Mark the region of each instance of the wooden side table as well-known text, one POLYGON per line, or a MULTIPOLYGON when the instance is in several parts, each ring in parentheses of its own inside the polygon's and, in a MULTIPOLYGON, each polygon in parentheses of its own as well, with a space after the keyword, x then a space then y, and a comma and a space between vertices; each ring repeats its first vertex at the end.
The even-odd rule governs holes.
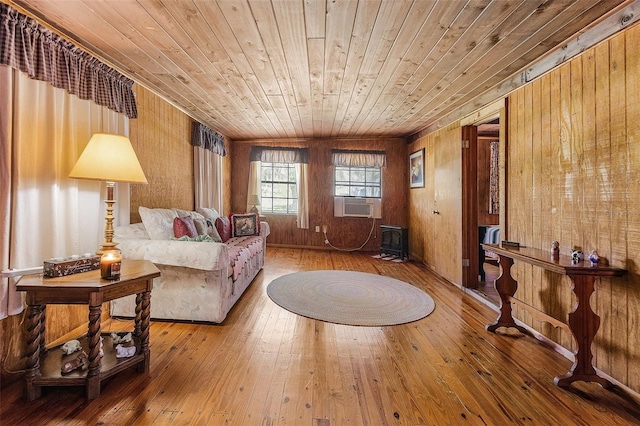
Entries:
POLYGON ((514 261, 522 261, 555 273, 566 275, 572 280, 572 291, 577 299, 572 312, 568 314, 568 325, 576 342, 575 361, 570 371, 564 375, 555 377, 554 382, 557 386, 567 387, 575 381, 596 382, 606 388, 610 388, 614 385, 607 379, 599 375, 592 364, 593 356, 591 347, 600 325, 600 318, 593 310, 590 303, 591 297, 595 289, 595 282, 601 277, 620 277, 628 272, 624 269, 606 266, 591 267, 588 261, 573 263, 569 256, 561 255, 556 258, 552 257, 550 252, 532 248, 521 247, 517 248, 491 244, 482 244, 483 249, 490 250, 498 255, 501 273, 495 284, 496 288, 501 300, 500 313, 497 321, 485 327, 487 331, 494 332, 500 327, 513 327, 526 334, 527 330, 516 323, 512 315, 511 303, 521 303, 524 308, 525 304, 514 297, 518 287, 518 282, 512 277, 511 272, 514 261))
POLYGON ((41 386, 86 386, 86 396, 89 401, 99 396, 101 381, 131 366, 136 366, 139 372, 148 372, 150 364, 149 338, 150 296, 154 278, 160 276, 160 271, 150 261, 126 260, 122 262, 121 279, 114 281, 100 279, 100 270, 96 270, 62 277, 48 278, 41 275, 25 276, 16 285, 17 290, 26 292, 28 335, 25 397, 31 401, 41 396, 41 386), (64 375, 60 372, 63 363, 76 358, 79 352, 67 356, 55 348, 48 350, 45 345, 45 317, 47 304, 88 304, 89 308, 88 334, 79 340, 88 357, 88 368, 74 371, 64 375), (101 336, 101 306, 105 302, 126 296, 136 293, 136 312, 133 339, 136 349, 135 355, 129 358, 116 358, 110 335, 101 336), (103 337, 104 356, 100 356, 100 337, 103 337))

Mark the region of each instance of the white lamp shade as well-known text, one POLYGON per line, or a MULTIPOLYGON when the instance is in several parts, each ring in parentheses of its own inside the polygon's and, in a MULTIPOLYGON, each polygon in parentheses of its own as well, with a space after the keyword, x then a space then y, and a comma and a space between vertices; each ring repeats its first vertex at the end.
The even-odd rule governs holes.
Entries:
POLYGON ((111 182, 147 183, 147 180, 137 158, 130 141, 127 137, 119 135, 103 133, 96 133, 91 138, 69 175, 72 178, 96 180, 111 182))
POLYGON ((260 205, 260 200, 258 196, 259 195, 251 195, 249 198, 248 204, 253 205, 260 205))

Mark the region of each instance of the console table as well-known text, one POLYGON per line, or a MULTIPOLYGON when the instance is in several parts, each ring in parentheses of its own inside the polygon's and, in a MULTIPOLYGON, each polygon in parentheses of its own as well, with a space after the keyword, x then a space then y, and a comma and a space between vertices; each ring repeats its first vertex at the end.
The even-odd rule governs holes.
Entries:
POLYGON ((26 382, 25 393, 27 400, 31 401, 41 396, 41 386, 86 386, 86 396, 89 401, 99 396, 101 381, 131 366, 137 366, 138 372, 148 372, 150 364, 149 338, 150 296, 154 278, 160 276, 160 272, 150 261, 136 260, 126 260, 122 262, 121 279, 113 281, 100 279, 100 269, 51 279, 41 275, 24 276, 16 285, 16 290, 26 292, 27 310, 27 361, 25 377, 26 382), (89 307, 87 336, 79 339, 83 350, 88 354, 88 368, 63 375, 60 370, 63 363, 74 359, 79 352, 68 355, 63 354, 58 347, 47 349, 45 345, 45 317, 47 304, 87 304, 89 307), (136 354, 129 358, 116 358, 110 334, 102 335, 104 356, 100 356, 101 320, 102 303, 136 293, 136 311, 133 341, 136 347, 136 354))
POLYGON ((591 309, 590 298, 594 291, 595 281, 601 277, 618 277, 624 275, 627 271, 623 269, 605 266, 591 267, 588 261, 584 262, 572 263, 571 257, 563 255, 553 258, 551 252, 532 248, 487 244, 481 244, 484 249, 492 251, 498 255, 501 273, 495 284, 501 303, 499 316, 496 322, 486 326, 486 330, 494 332, 500 327, 513 327, 524 333, 528 332, 525 328, 517 325, 512 316, 511 302, 515 301, 514 295, 518 287, 518 283, 511 275, 511 269, 515 260, 525 262, 552 272, 569 276, 572 282, 572 290, 576 297, 576 303, 572 312, 568 314, 568 325, 577 345, 574 364, 567 374, 555 377, 554 382, 557 386, 565 387, 576 381, 597 382, 607 389, 614 385, 605 378, 598 375, 592 364, 593 356, 591 346, 600 324, 600 317, 591 309))

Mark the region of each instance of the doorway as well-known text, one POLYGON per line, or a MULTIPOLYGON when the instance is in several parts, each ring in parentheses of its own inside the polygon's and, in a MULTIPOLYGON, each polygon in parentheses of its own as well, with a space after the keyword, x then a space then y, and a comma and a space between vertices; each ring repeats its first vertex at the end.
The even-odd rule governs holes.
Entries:
POLYGON ((506 141, 506 108, 504 106, 480 119, 467 123, 462 129, 463 143, 468 144, 468 149, 463 150, 463 182, 463 260, 469 266, 465 269, 463 282, 464 286, 496 304, 500 303, 494 286, 500 272, 496 256, 480 247, 482 243, 499 243, 503 238, 504 212, 504 156, 506 141))

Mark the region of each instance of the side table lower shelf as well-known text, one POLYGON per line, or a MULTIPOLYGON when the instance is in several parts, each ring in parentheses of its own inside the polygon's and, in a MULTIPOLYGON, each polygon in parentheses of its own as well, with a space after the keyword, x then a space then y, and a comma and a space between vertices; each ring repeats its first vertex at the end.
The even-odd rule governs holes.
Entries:
MULTIPOLYGON (((62 365, 77 358, 81 351, 66 355, 60 350, 61 345, 48 350, 40 356, 40 377, 33 377, 32 384, 36 386, 82 386, 87 382, 88 364, 69 373, 65 374, 60 373, 62 365)), ((122 345, 126 347, 135 346, 137 351, 134 356, 127 358, 116 358, 116 352, 111 335, 103 332, 103 355, 100 360, 100 371, 99 375, 101 381, 123 370, 136 365, 138 372, 144 372, 145 360, 145 355, 140 349, 140 340, 134 336, 132 341, 122 345)), ((86 335, 77 339, 80 343, 84 352, 89 353, 89 343, 86 335)))

